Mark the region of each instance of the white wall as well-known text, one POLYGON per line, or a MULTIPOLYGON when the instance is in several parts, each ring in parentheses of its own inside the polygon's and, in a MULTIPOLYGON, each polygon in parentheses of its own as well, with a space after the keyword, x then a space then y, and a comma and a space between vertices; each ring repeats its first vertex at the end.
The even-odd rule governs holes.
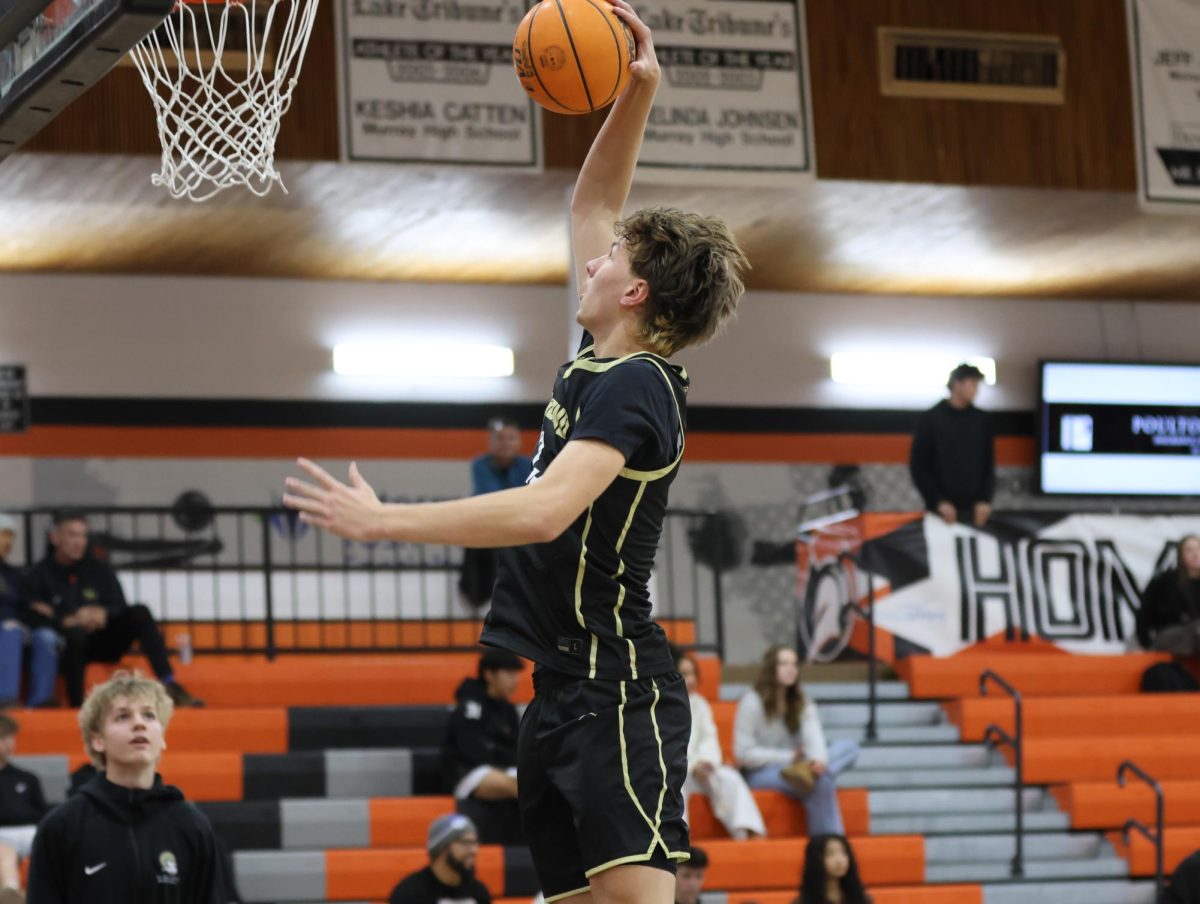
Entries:
MULTIPOLYGON (((108 395, 537 402, 546 398, 556 365, 563 360, 570 324, 564 309, 565 287, 390 284, 379 283, 134 277, 0 275, 0 363, 28 364, 31 393, 38 395, 108 395), (329 372, 329 351, 336 340, 389 333, 432 338, 450 336, 514 347, 517 374, 508 380, 371 386, 336 377, 329 372)), ((738 322, 718 342, 680 357, 693 373, 692 403, 714 405, 914 408, 929 404, 939 393, 907 395, 834 386, 828 379, 828 355, 835 350, 916 349, 990 355, 998 360, 999 384, 982 399, 992 409, 1031 409, 1035 402, 1036 361, 1043 356, 1200 360, 1195 338, 1200 322, 1200 308, 1195 304, 791 295, 754 292, 744 299, 738 322)))

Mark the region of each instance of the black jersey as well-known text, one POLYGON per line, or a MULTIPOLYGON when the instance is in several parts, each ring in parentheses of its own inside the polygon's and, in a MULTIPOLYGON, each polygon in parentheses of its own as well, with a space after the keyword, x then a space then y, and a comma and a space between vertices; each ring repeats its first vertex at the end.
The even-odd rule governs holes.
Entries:
POLYGON ((587 335, 578 356, 559 370, 545 414, 529 483, 537 480, 572 439, 598 439, 621 451, 627 463, 616 479, 558 539, 502 550, 492 607, 485 622, 482 642, 509 650, 559 672, 580 677, 625 680, 651 677, 674 669, 664 632, 652 619, 648 587, 672 483, 684 450, 688 380, 685 370, 647 351, 613 359, 598 359, 587 335))

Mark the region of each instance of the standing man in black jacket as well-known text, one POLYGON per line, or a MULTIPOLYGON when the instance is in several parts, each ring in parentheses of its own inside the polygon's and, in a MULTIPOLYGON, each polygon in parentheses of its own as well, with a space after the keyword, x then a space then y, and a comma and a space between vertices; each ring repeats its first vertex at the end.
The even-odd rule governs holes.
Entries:
POLYGON ((955 368, 950 375, 948 385, 950 395, 920 416, 913 437, 910 458, 910 472, 928 511, 936 513, 948 524, 963 522, 981 529, 991 516, 995 477, 994 438, 984 412, 973 405, 984 375, 976 366, 965 363, 955 368))
POLYGON ((29 899, 36 904, 115 904, 121 902, 144 904, 224 904, 226 897, 215 837, 208 821, 175 787, 165 785, 155 770, 166 747, 165 734, 174 706, 160 684, 140 675, 118 672, 111 680, 93 689, 78 716, 85 749, 100 773, 43 819, 34 842, 29 875, 29 899))
POLYGON ((465 679, 456 692, 456 702, 442 747, 442 761, 460 813, 470 816, 478 827, 481 843, 514 845, 524 843, 517 803, 518 788, 516 775, 519 716, 510 698, 515 692, 524 663, 517 655, 500 649, 488 649, 480 656, 478 677, 465 679))
POLYGON ((54 515, 50 536, 51 550, 28 574, 26 596, 34 619, 59 631, 66 639, 61 661, 71 707, 79 707, 83 703, 85 670, 88 661, 117 662, 137 642, 176 706, 202 706, 204 702, 190 695, 174 678, 163 636, 151 612, 143 604, 128 605, 118 578, 111 566, 88 553, 89 527, 83 513, 62 510, 54 515))
POLYGON ((10 760, 15 751, 15 740, 19 727, 17 722, 6 713, 0 712, 0 904, 15 904, 24 900, 19 891, 19 861, 29 856, 37 825, 48 809, 39 779, 33 774, 11 764, 10 760))

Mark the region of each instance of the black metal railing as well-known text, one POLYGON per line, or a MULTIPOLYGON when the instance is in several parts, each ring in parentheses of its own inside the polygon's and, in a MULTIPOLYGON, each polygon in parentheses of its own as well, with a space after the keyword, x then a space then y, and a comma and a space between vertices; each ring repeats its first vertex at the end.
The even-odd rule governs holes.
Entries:
POLYGON ((1008 744, 1014 753, 1015 765, 1015 853, 1011 866, 1011 875, 1018 878, 1024 875, 1023 853, 1024 813, 1023 732, 1022 697, 1019 691, 993 670, 988 669, 982 672, 979 679, 979 691, 982 696, 986 696, 989 681, 994 683, 1011 696, 1014 702, 1014 732, 1011 734, 995 723, 987 725, 982 742, 998 747, 1002 744, 1008 744))
MULTIPOLYGON (((88 518, 92 551, 112 563, 129 601, 145 603, 164 626, 169 645, 180 646, 184 637, 195 652, 253 654, 405 650, 448 651, 474 649, 482 623, 482 610, 466 602, 459 588, 464 552, 458 547, 389 542, 365 543, 346 541, 300 523, 295 514, 282 508, 198 506, 184 509, 176 507, 81 507, 75 510, 88 518)), ((719 531, 700 555, 693 548, 697 527, 718 513, 708 510, 668 510, 650 588, 655 618, 687 646, 724 654, 723 582, 727 561, 719 531)), ((29 566, 47 552, 52 509, 31 509, 21 512, 24 560, 29 566)), ((11 561, 21 561, 20 547, 11 561)))
POLYGON ((868 637, 867 641, 868 679, 868 719, 864 739, 869 742, 878 741, 877 715, 877 696, 878 666, 876 641, 874 582, 872 572, 863 566, 861 556, 849 551, 842 551, 838 557, 839 564, 851 577, 847 583, 848 597, 841 610, 840 616, 843 626, 851 613, 864 619, 867 625, 868 637), (857 590, 857 576, 860 572, 866 574, 866 602, 861 604, 857 590), (852 567, 846 568, 847 562, 852 567))
POLYGON ((1141 821, 1135 818, 1128 819, 1122 828, 1122 837, 1125 844, 1129 844, 1131 830, 1136 830, 1155 847, 1155 902, 1163 901, 1164 865, 1164 794, 1159 782, 1130 760, 1125 760, 1119 766, 1117 772, 1117 782, 1120 787, 1126 787, 1126 772, 1132 772, 1152 789, 1156 798, 1156 826, 1153 832, 1141 821))

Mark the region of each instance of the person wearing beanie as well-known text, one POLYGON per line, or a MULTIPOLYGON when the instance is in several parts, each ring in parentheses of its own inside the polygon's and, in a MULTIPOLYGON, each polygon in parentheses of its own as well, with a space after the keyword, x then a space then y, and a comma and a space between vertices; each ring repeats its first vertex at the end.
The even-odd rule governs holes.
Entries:
POLYGON ((427 838, 427 849, 430 861, 428 866, 400 881, 391 893, 388 904, 468 904, 491 904, 491 896, 487 889, 474 875, 479 840, 475 825, 469 818, 461 814, 451 813, 436 818, 430 825, 427 838))

